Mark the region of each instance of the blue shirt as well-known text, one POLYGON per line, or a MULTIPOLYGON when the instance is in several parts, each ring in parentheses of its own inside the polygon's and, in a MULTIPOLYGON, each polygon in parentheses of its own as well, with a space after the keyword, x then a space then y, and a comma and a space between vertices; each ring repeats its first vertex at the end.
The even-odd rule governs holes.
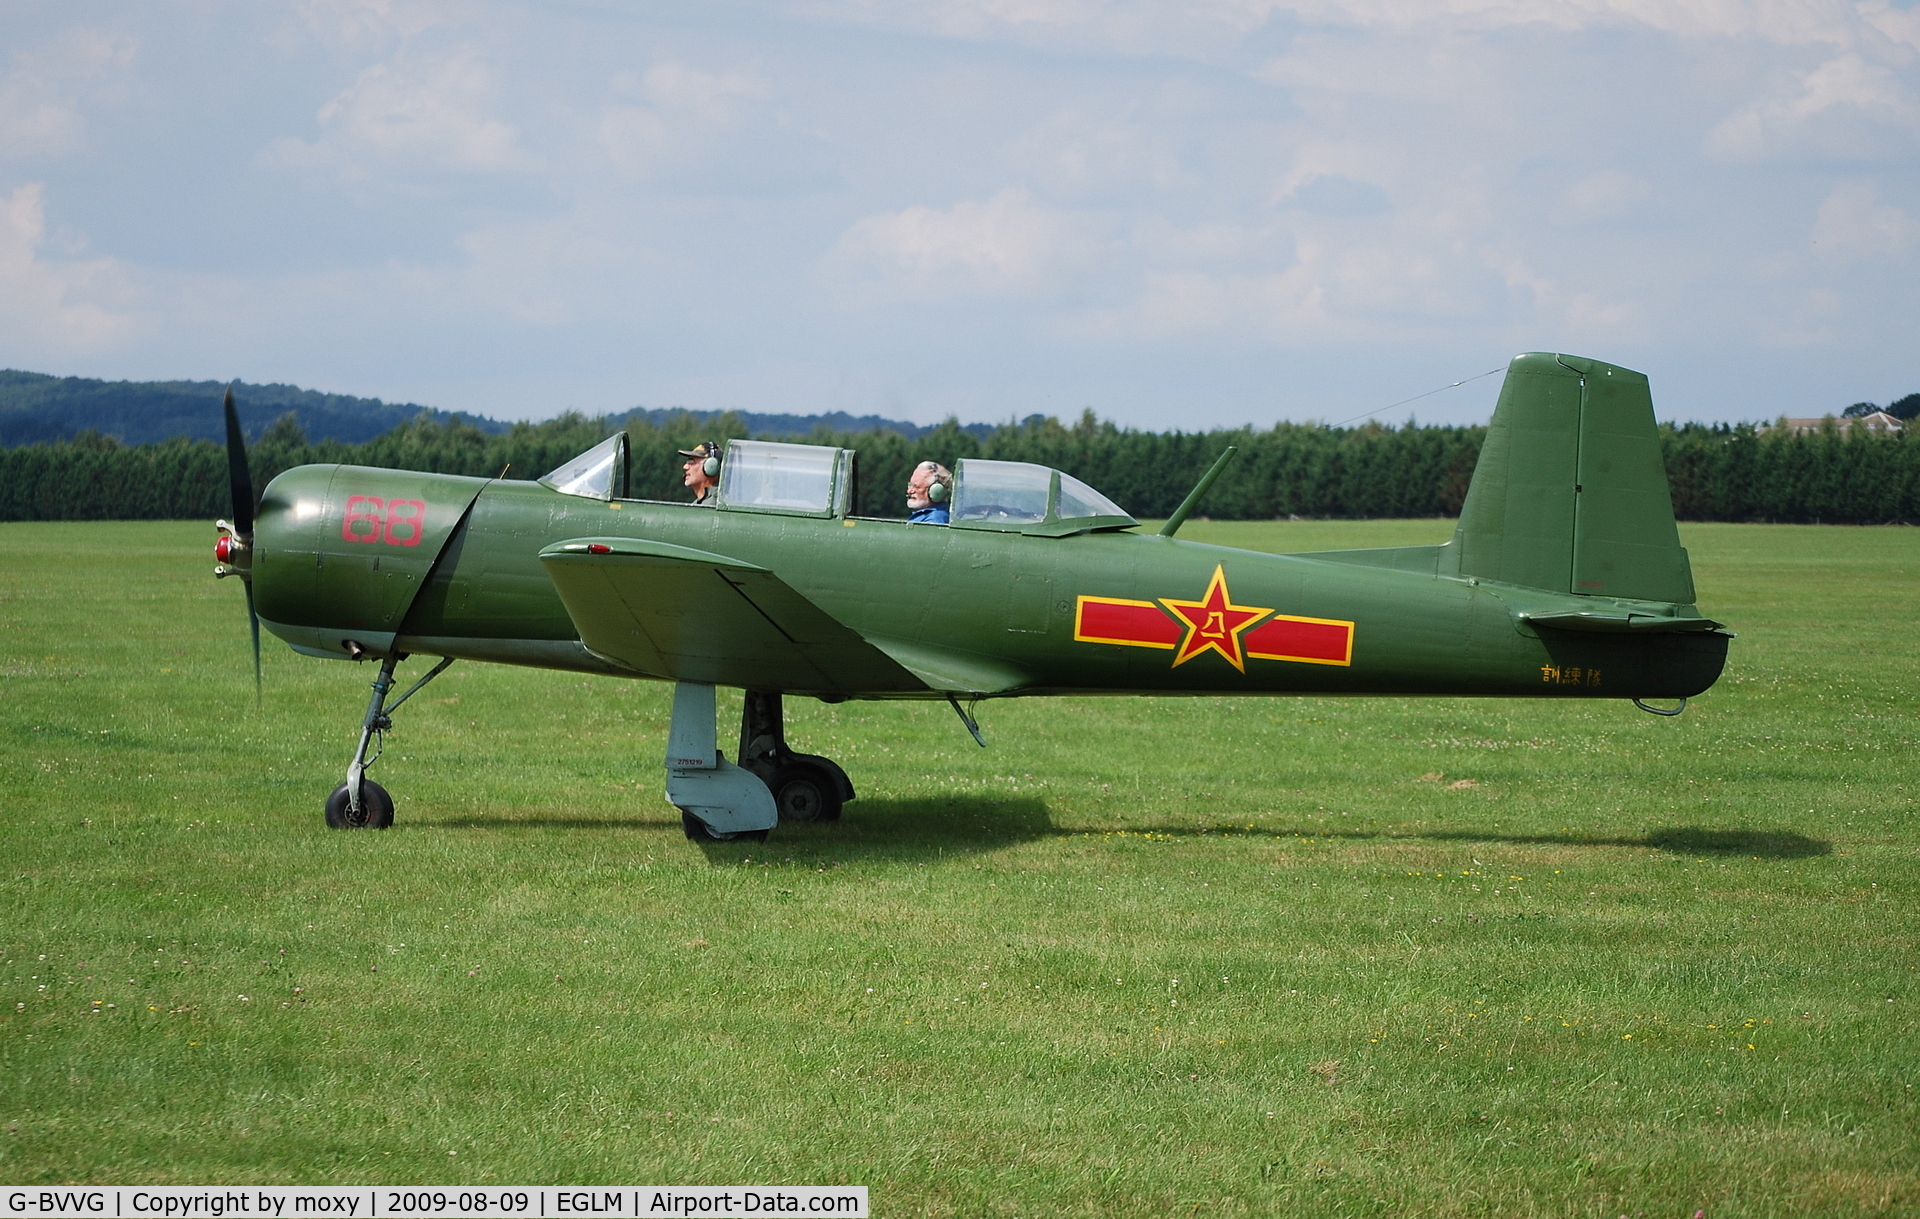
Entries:
POLYGON ((910 523, 937 524, 950 524, 950 513, 947 507, 941 504, 933 504, 913 511, 909 517, 910 523))

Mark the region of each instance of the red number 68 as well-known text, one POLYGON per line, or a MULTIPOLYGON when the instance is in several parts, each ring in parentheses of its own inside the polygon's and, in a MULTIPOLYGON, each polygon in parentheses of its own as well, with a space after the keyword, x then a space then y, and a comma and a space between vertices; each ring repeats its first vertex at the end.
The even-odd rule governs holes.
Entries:
POLYGON ((388 511, 383 538, 387 544, 410 547, 419 545, 422 539, 426 504, 421 500, 395 498, 388 502, 388 511))
POLYGON ((376 496, 354 495, 347 500, 341 535, 344 541, 372 543, 380 541, 386 524, 384 499, 376 496))
POLYGON ((345 541, 364 543, 384 542, 389 545, 408 547, 419 546, 424 535, 425 502, 415 499, 394 498, 389 500, 378 496, 354 495, 347 499, 341 535, 345 541))

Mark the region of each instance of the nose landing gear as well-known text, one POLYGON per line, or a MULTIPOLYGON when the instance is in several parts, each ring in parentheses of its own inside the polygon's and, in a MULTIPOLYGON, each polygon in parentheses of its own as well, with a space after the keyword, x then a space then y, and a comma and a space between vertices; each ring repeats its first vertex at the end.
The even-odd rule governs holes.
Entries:
MULTIPOLYGON (((372 686, 373 691, 355 753, 348 767, 346 781, 330 794, 324 807, 327 826, 338 829, 389 829, 394 819, 394 800, 381 785, 365 777, 365 771, 383 752, 384 734, 392 728, 391 713, 453 663, 453 657, 445 658, 389 705, 385 700, 394 683, 394 670, 407 654, 394 652, 383 660, 372 686), (372 758, 367 755, 370 744, 374 749, 372 758)), ((359 645, 351 645, 348 651, 360 654, 359 645)))

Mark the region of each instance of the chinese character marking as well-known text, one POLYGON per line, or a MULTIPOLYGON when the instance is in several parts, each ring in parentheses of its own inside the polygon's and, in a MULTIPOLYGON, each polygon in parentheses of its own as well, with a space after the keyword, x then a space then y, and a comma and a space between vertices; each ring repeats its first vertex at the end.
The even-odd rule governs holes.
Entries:
POLYGON ((1542 680, 1546 683, 1554 683, 1558 681, 1560 677, 1560 669, 1554 666, 1541 666, 1542 680))

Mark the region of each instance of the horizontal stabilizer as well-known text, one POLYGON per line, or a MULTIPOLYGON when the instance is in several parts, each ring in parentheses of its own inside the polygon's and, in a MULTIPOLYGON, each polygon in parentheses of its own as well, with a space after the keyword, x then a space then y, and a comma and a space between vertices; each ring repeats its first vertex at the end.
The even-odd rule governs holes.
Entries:
POLYGON ((1567 612, 1543 613, 1522 613, 1517 616, 1520 620, 1534 626, 1577 631, 1608 633, 1687 632, 1720 630, 1723 624, 1703 617, 1681 617, 1627 613, 1567 612))
POLYGON ((925 693, 927 684, 766 569, 718 554, 631 538, 599 537, 567 540, 544 548, 539 556, 586 648, 640 674, 669 680, 814 694, 925 693))

